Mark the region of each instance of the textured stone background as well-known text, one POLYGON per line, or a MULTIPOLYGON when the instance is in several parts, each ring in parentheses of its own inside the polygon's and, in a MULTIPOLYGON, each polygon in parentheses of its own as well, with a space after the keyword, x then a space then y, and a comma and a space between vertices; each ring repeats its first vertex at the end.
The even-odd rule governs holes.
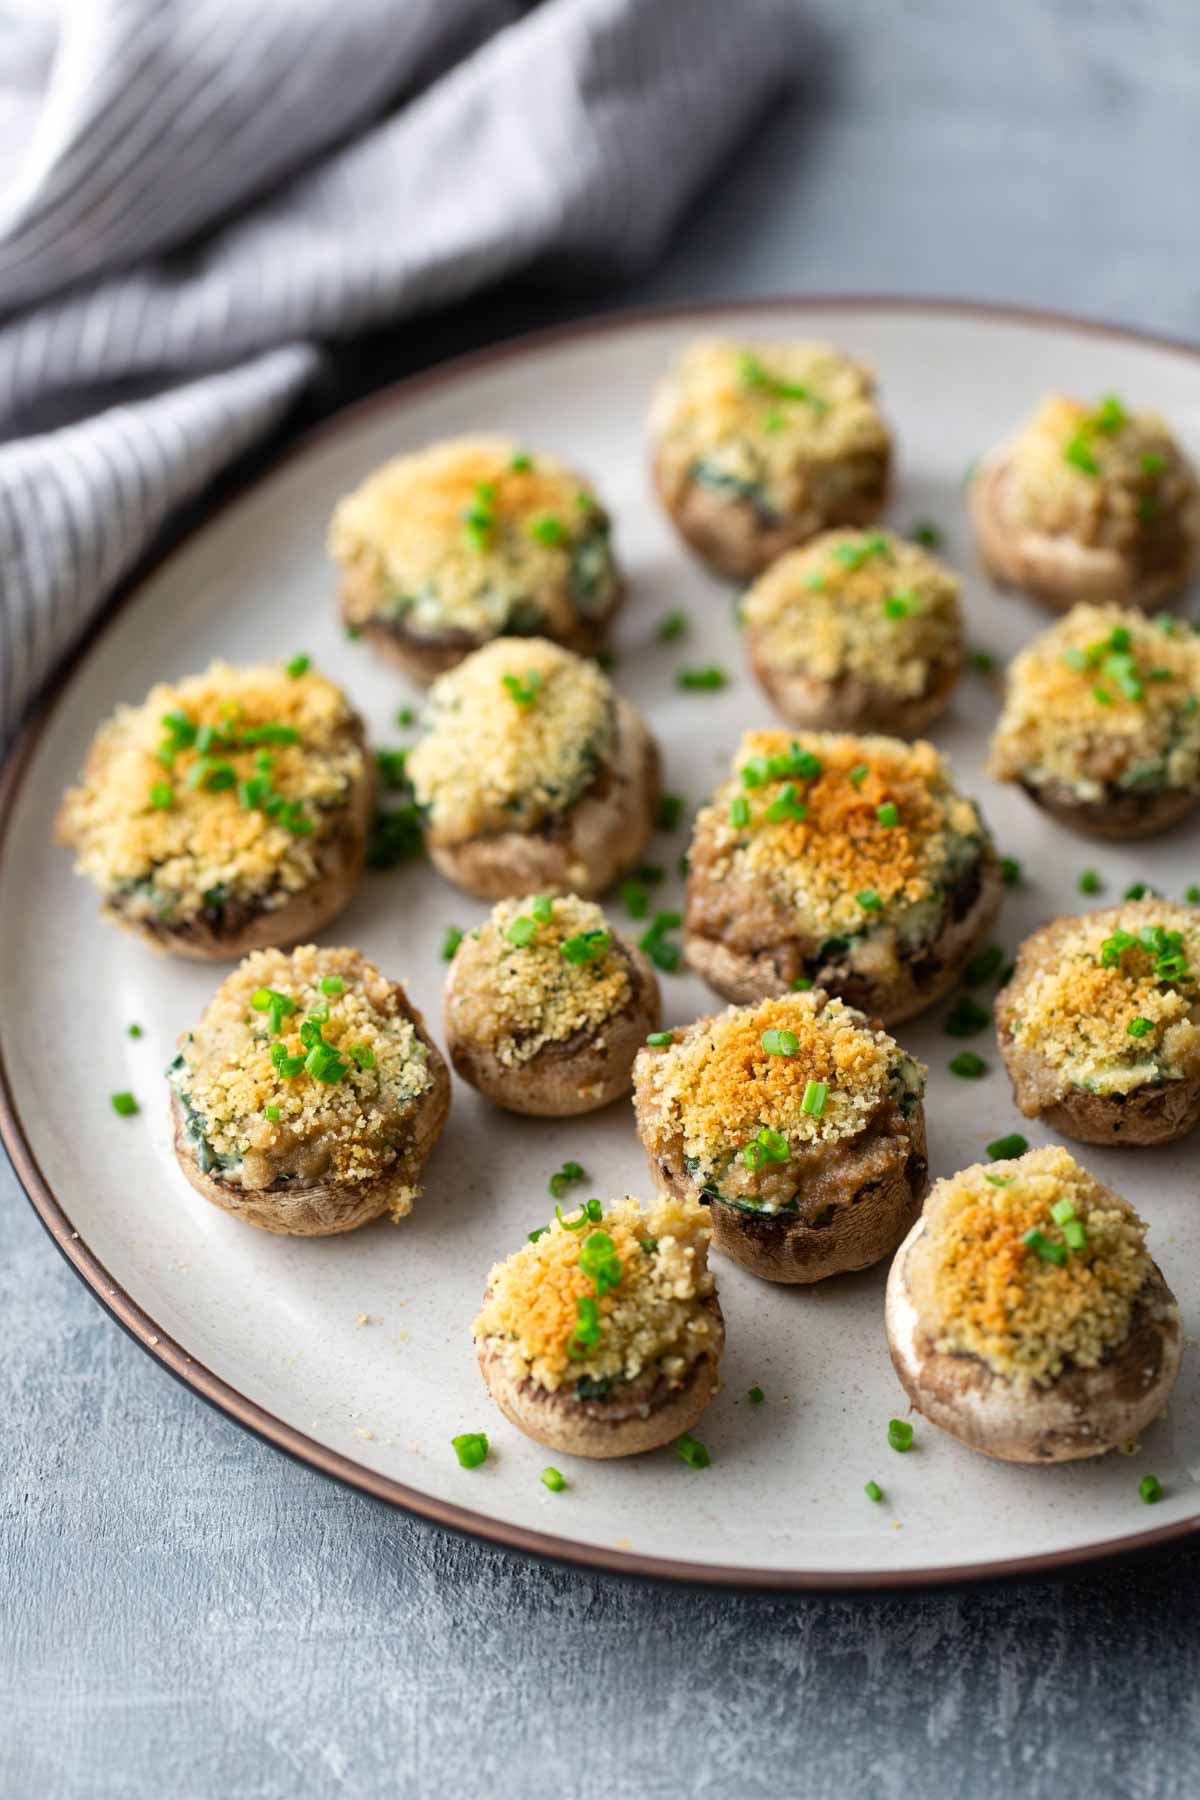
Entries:
MULTIPOLYGON (((332 1486, 249 1438, 172 1383, 115 1329, 59 1260, 4 1169, 0 1175, 0 1792, 6 1800, 301 1799, 316 1795, 595 1796, 1031 1797, 1164 1800, 1200 1792, 1199 1553, 1008 1589, 877 1600, 782 1599, 657 1590, 538 1565, 432 1530, 332 1486)), ((653 298, 777 291, 883 290, 967 295, 1058 306, 1200 338, 1196 192, 1200 142, 1200 8, 1183 0, 796 0, 808 75, 695 212, 668 262, 636 287, 552 295, 529 285, 343 357, 319 403, 326 407, 403 368, 553 316, 653 298)))

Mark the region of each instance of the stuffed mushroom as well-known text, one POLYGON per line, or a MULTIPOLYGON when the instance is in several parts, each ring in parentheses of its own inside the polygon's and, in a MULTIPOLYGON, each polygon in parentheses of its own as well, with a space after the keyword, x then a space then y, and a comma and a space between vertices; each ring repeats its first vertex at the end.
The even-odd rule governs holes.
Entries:
POLYGON ((649 420, 654 480, 662 504, 685 541, 719 573, 742 581, 758 574, 779 556, 830 526, 867 524, 879 516, 888 495, 891 437, 875 406, 871 372, 825 344, 794 341, 745 343, 706 339, 689 345, 657 390, 649 420))
POLYGON ((447 1048, 454 1070, 489 1099, 512 1112, 544 1116, 569 1116, 599 1109, 630 1090, 633 1061, 645 1038, 661 1021, 661 1001, 656 977, 645 955, 611 928, 599 906, 571 895, 560 899, 542 895, 500 902, 484 924, 461 939, 448 972, 444 1001, 447 1048))
POLYGON ((1009 671, 1004 708, 992 742, 990 771, 999 779, 1018 783, 1052 818, 1086 835, 1111 840, 1139 839, 1169 829, 1200 804, 1200 640, 1189 625, 1166 614, 1154 621, 1120 608, 1080 605, 1016 657, 1009 671))
POLYGON ((388 462, 338 505, 330 529, 330 550, 341 571, 341 609, 345 624, 423 685, 497 636, 540 635, 587 654, 601 649, 624 587, 611 547, 608 514, 585 479, 553 458, 501 437, 467 437, 440 443, 388 462))
POLYGON ((492 1270, 473 1335, 484 1383, 504 1415, 530 1437, 556 1450, 594 1459, 636 1455, 666 1444, 689 1430, 716 1393, 725 1329, 712 1275, 707 1266, 709 1223, 701 1206, 661 1196, 645 1211, 636 1199, 587 1203, 576 1217, 558 1217, 492 1270))
POLYGON ((374 780, 360 719, 340 690, 298 658, 286 668, 212 665, 205 674, 156 686, 139 706, 121 706, 95 737, 79 784, 67 792, 58 818, 58 836, 76 851, 76 868, 100 888, 103 915, 164 949, 197 960, 231 960, 265 945, 292 943, 326 925, 347 904, 363 867, 374 780))
POLYGON ((1062 917, 1036 931, 1020 948, 1013 976, 997 997, 996 1012, 1000 1046, 1021 1111, 1080 1141, 1116 1147, 1168 1143, 1188 1134, 1200 1121, 1200 913, 1195 908, 1149 898, 1077 917, 1062 917))
POLYGON ((1177 1304, 1145 1246, 1146 1227, 1128 1202, 1105 1187, 1060 1147, 1048 1147, 1013 1160, 974 1166, 935 1184, 920 1219, 894 1260, 887 1285, 886 1320, 891 1359, 914 1408, 969 1447, 1001 1460, 1028 1463, 1059 1462, 1094 1456, 1132 1441, 1163 1412, 1179 1368, 1183 1338, 1177 1304))
POLYGON ((977 808, 957 792, 946 764, 931 744, 885 738, 760 731, 745 735, 729 776, 697 818, 689 858, 683 947, 687 962, 726 999, 750 1001, 814 983, 892 1025, 931 1006, 952 986, 995 917, 1002 891, 998 861, 977 808))
POLYGON ((234 1216, 271 1232, 315 1237, 348 1231, 388 1213, 396 1220, 408 1214, 418 1193, 421 1169, 444 1125, 450 1104, 449 1072, 403 990, 352 949, 319 949, 309 944, 287 954, 279 950, 256 952, 226 977, 168 1071, 175 1153, 185 1177, 200 1194, 234 1216))
POLYGON ((996 579, 1060 610, 1080 601, 1123 604, 1148 610, 1185 584, 1195 564, 1200 537, 1200 498, 1195 471, 1176 443, 1166 422, 1157 414, 1131 414, 1113 394, 1093 408, 1061 395, 1050 395, 1017 435, 986 458, 970 483, 969 505, 982 559, 996 579))
POLYGON ((426 840, 434 865, 449 880, 477 897, 491 900, 536 892, 595 896, 638 861, 653 830, 659 787, 659 759, 656 745, 638 712, 616 692, 597 666, 545 640, 507 638, 475 652, 432 687, 423 736, 407 758, 407 774, 426 821, 426 840))
POLYGON ((755 676, 777 709, 791 725, 806 729, 883 732, 911 738, 921 732, 946 708, 960 673, 964 651, 958 579, 925 551, 885 531, 832 531, 781 557, 747 590, 741 606, 746 648, 755 676))
POLYGON ((755 1275, 780 1283, 810 1283, 873 1264, 892 1252, 915 1220, 928 1184, 923 1100, 926 1071, 871 1019, 819 991, 773 999, 701 1020, 640 1051, 634 1074, 637 1124, 656 1183, 681 1200, 696 1199, 710 1206, 714 1245, 755 1275))

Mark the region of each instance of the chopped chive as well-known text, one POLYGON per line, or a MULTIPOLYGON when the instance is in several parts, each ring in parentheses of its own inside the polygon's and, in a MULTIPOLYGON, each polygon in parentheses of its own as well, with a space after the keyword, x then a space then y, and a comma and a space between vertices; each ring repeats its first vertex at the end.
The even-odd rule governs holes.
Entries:
POLYGON ((883 1491, 877 1482, 872 1479, 867 1481, 864 1488, 864 1492, 872 1502, 881 1502, 883 1498, 883 1491))
POLYGON ((715 665, 682 669, 677 672, 676 685, 683 691, 715 691, 726 687, 729 678, 723 669, 715 665))
POLYGON ((510 471, 520 473, 530 471, 533 467, 533 459, 528 453, 520 452, 512 457, 509 465, 510 471))
POLYGON ((910 1422, 898 1419, 892 1419, 888 1421, 887 1436, 888 1445, 894 1450, 905 1454, 911 1449, 914 1437, 914 1429, 910 1422))
POLYGON ((1143 1016, 1139 1016, 1130 1021, 1127 1027, 1127 1033, 1132 1037, 1139 1039, 1146 1037, 1153 1031, 1154 1025, 1151 1020, 1143 1016))
POLYGON ((1063 1228, 1067 1246, 1073 1250, 1080 1250, 1086 1246, 1086 1228, 1082 1221, 1074 1219, 1065 1224, 1063 1228))
POLYGON ((751 1404, 756 1405, 763 1403, 765 1396, 763 1389, 759 1386, 755 1385, 748 1390, 748 1398, 751 1404))
POLYGON ((919 611, 919 598, 913 589, 900 589, 884 598, 883 607, 885 616, 892 619, 901 619, 919 611))
POLYGON ((1091 868, 1083 870, 1078 879, 1078 890, 1085 895, 1093 895, 1102 891, 1103 883, 1098 872, 1091 868))
POLYGON ((971 995, 964 993, 958 996, 943 1022, 943 1028, 948 1035, 960 1038, 969 1037, 986 1028, 991 1022, 991 1014, 976 1002, 971 995))
POLYGON ((656 635, 660 642, 673 642, 686 634, 689 628, 688 616, 681 610, 676 609, 669 612, 660 621, 656 635))
POLYGON ((344 980, 340 977, 331 976, 322 978, 320 985, 321 991, 326 996, 336 996, 342 994, 345 988, 344 980))
POLYGON ((279 1123, 281 1116, 281 1108, 276 1104, 269 1104, 264 1107, 264 1115, 271 1123, 279 1123))
POLYGON ((1200 885, 1192 884, 1187 889, 1184 896, 1186 903, 1194 905, 1200 904, 1200 885))
POLYGON ((1156 1476, 1151 1473, 1142 1478, 1139 1484, 1139 1494, 1142 1501, 1146 1504, 1155 1504, 1163 1498, 1163 1490, 1160 1482, 1156 1476))
POLYGON ((552 1466, 547 1466, 543 1471, 540 1477, 541 1483, 551 1492, 558 1493, 566 1489, 567 1483, 562 1473, 552 1466))
POLYGON ((1005 953, 1001 947, 992 945, 986 947, 971 958, 966 967, 963 978, 967 985, 973 987, 981 985, 992 979, 1005 965, 1005 953))
POLYGON ((464 934, 462 929, 452 924, 446 928, 441 947, 441 959, 447 962, 451 961, 463 939, 464 934))
POLYGON ((545 546, 553 547, 562 544, 568 536, 567 528, 559 518, 552 514, 545 514, 529 522, 528 533, 536 541, 545 546))
POLYGON ((474 1432, 461 1434, 452 1438, 451 1442, 461 1467, 465 1469, 473 1469, 479 1466, 487 1459, 489 1452, 488 1439, 486 1433, 474 1432))
POLYGON ((684 803, 682 796, 672 793, 664 793, 659 797, 656 813, 656 825, 659 830, 671 831, 677 828, 682 814, 684 803))
POLYGON ((940 528, 930 519, 917 519, 909 528, 908 535, 911 540, 925 548, 937 550, 943 542, 943 534, 940 528))
POLYGON ((527 947, 534 939, 537 929, 536 921, 531 917, 523 914, 517 916, 510 924, 505 932, 506 940, 517 947, 527 947))
POLYGON ((611 935, 606 929, 593 929, 572 935, 563 941, 559 948, 561 956, 573 965, 582 965, 602 960, 607 953, 611 943, 611 935))
POLYGON ((955 1056, 948 1065, 949 1071, 957 1077, 965 1079, 979 1079, 987 1073, 987 1064, 975 1052, 965 1051, 955 1056))
POLYGON ((311 666, 311 657, 305 653, 297 653, 285 664, 285 672, 289 677, 294 679, 298 678, 307 672, 311 666))
POLYGON ((174 791, 172 785, 167 782, 154 782, 149 789, 149 801, 152 808, 159 810, 166 810, 172 807, 174 799, 174 791))
POLYGON ((538 895, 533 898, 530 908, 531 915, 540 925, 551 922, 553 915, 553 897, 546 895, 538 895))
POLYGON ((736 828, 743 828, 749 825, 750 819, 750 810, 748 801, 742 794, 734 798, 730 804, 729 819, 730 824, 736 828))
POLYGON ((780 793, 765 809, 764 818, 771 823, 781 823, 786 821, 803 822, 807 816, 807 807, 799 798, 795 783, 787 782, 780 793))
POLYGON ((806 992, 811 990, 815 984, 812 978, 801 976, 794 979, 790 985, 791 991, 796 992, 806 992))
POLYGON ((895 828, 899 823, 899 810, 896 803, 889 801, 880 804, 876 810, 876 816, 879 823, 886 828, 895 828))
POLYGON ((631 918, 645 918, 649 910, 649 895, 639 882, 621 882, 621 901, 631 918))
POLYGON ((803 1114, 818 1118, 822 1116, 828 1097, 828 1083, 809 1078, 806 1085, 800 1109, 803 1114))
POLYGON ((1010 1176, 1000 1176, 990 1173, 985 1173, 985 1180, 992 1185, 999 1187, 1005 1187, 1011 1184, 1016 1177, 1010 1176))
POLYGON ((1088 475, 1096 476, 1099 472, 1099 465, 1088 445, 1085 433, 1081 430, 1074 435, 1063 450, 1063 460, 1088 475))
POLYGON ((345 625, 344 634, 347 640, 354 641, 361 639, 362 633, 362 628, 354 625, 345 625))
POLYGON ((645 1042, 650 1046, 657 1047, 663 1047, 673 1043, 673 1035, 671 1031, 664 1030, 649 1034, 645 1042))
POLYGON ((412 726, 415 720, 415 711, 413 707, 407 705, 398 709, 395 715, 395 724, 401 728, 408 728, 412 726))
POLYGON ((1021 1241, 1037 1255, 1041 1260, 1056 1266, 1061 1266, 1066 1263, 1068 1253, 1065 1246, 1048 1239, 1036 1228, 1032 1228, 1023 1234, 1021 1241))
POLYGON ((760 1042, 762 1048, 767 1055, 789 1057, 797 1054, 799 1047, 798 1038, 789 1030, 770 1029, 763 1032, 760 1042))
POLYGON ((1001 871, 1004 884, 1010 886, 1020 885, 1022 878, 1022 870, 1020 862, 1012 857, 1005 856, 1001 858, 1001 871))
POLYGON ((131 1092, 123 1091, 111 1095, 111 1104, 115 1113, 122 1117, 132 1116, 138 1113, 140 1109, 137 1101, 131 1092))
POLYGON ((1093 696, 1097 703, 1107 707, 1113 705, 1113 697, 1109 691, 1101 685, 1095 685, 1092 690, 1093 696))
POLYGON ((870 774, 869 766, 861 763, 851 769, 847 775, 852 784, 859 788, 870 774))
POLYGON ((1050 1215, 1055 1224, 1064 1225, 1076 1217, 1075 1207, 1073 1202, 1068 1198, 1063 1198, 1052 1205, 1050 1209, 1050 1215))
POLYGON ((373 1051, 367 1046, 363 1044, 351 1044, 349 1048, 349 1053, 358 1068, 364 1071, 372 1071, 375 1066, 375 1057, 373 1051))
POLYGON ((1124 896, 1125 900, 1139 900, 1144 898, 1149 891, 1147 884, 1138 882, 1126 889, 1124 896))
POLYGON ((569 1160, 549 1178, 548 1187, 551 1196, 557 1200, 564 1198, 569 1187, 585 1178, 586 1173, 582 1165, 575 1161, 569 1160))
POLYGON ((524 678, 506 672, 502 677, 502 684, 514 703, 523 710, 532 706, 542 685, 542 676, 537 670, 529 669, 524 678))
POLYGON ((994 654, 982 648, 971 651, 968 659, 972 668, 977 672, 984 675, 994 672, 997 665, 997 660, 994 654))
POLYGON ((131 1023, 127 1028, 127 1035, 132 1039, 140 1039, 143 1034, 143 1029, 139 1023, 131 1023))
POLYGON ((1012 1133, 991 1142, 987 1146, 987 1155, 991 1161, 1009 1160, 1022 1156, 1029 1148, 1027 1139, 1019 1133, 1012 1133))
POLYGON ((864 911, 883 911, 883 902, 877 891, 869 888, 859 891, 855 897, 858 904, 864 911))
POLYGON ((704 1469, 710 1466, 711 1458, 707 1448, 689 1433, 685 1432, 678 1439, 675 1446, 678 1456, 692 1469, 704 1469))

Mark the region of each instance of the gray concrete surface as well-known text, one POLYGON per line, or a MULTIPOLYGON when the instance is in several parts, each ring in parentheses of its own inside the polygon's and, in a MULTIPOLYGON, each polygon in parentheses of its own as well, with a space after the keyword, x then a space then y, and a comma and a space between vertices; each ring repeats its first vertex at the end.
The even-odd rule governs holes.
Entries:
MULTIPOLYGON (((1200 1792, 1200 1553, 1007 1589, 881 1599, 783 1599, 656 1590, 536 1564, 433 1530, 330 1485, 246 1436, 175 1385, 123 1337, 60 1261, 5 1170, 0 1173, 0 1792, 6 1800, 306 1800, 310 1796, 678 1796, 949 1797, 1170 1800, 1200 1792)), ((893 290, 1026 300, 1200 338, 1200 260, 1194 187, 1200 163, 1200 11, 1191 0, 891 0, 797 0, 808 76, 694 213, 668 261, 635 288, 552 299, 525 289, 340 363, 322 405, 419 356, 564 311, 645 299, 787 290, 893 290)))

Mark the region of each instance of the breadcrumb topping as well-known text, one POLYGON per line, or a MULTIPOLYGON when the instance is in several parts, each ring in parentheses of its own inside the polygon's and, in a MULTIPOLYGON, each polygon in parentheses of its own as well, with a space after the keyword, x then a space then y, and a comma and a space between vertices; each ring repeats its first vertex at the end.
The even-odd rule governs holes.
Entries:
POLYGON ((840 530, 824 533, 809 544, 778 559, 745 593, 741 613, 762 660, 780 669, 802 673, 814 681, 835 683, 849 676, 904 698, 922 697, 948 667, 956 666, 961 656, 962 625, 958 580, 926 551, 888 532, 840 530))
POLYGON ((997 1015, 1019 1046, 1053 1071, 1058 1095, 1073 1087, 1104 1095, 1129 1093, 1146 1086, 1195 1077, 1200 1071, 1200 916, 1194 908, 1149 898, 1045 926, 1022 945, 1013 979, 998 998, 997 1015), (1165 976, 1158 932, 1179 932, 1185 970, 1165 976), (1118 933, 1132 940, 1117 951, 1118 933))
MULTIPOLYGON (((224 1178, 260 1190, 283 1179, 350 1185, 374 1180, 386 1171, 409 1145, 416 1106, 433 1085, 428 1049, 405 1008, 402 993, 354 949, 306 946, 287 953, 274 948, 251 954, 221 983, 194 1032, 185 1034, 169 1081, 182 1103, 202 1168, 211 1158, 224 1178), (320 1027, 323 1038, 348 1066, 337 1082, 322 1081, 303 1069, 286 1078, 271 1057, 277 1042, 289 1058, 305 1058, 302 1023, 328 1012, 320 1027), (270 1015, 251 1003, 258 990, 268 990, 294 1003, 273 1031, 270 1015), (323 981, 342 982, 342 990, 330 995, 321 988, 323 981)), ((416 1188, 405 1189, 394 1209, 397 1216, 409 1212, 416 1188)))
POLYGON ((388 462, 336 506, 328 543, 333 559, 353 575, 344 594, 346 618, 361 625, 375 618, 400 621, 418 637, 460 630, 480 637, 534 630, 569 634, 581 612, 601 610, 614 596, 618 578, 607 548, 608 518, 588 482, 560 461, 503 437, 475 436, 444 441, 388 462))
POLYGON ((974 804, 957 793, 944 760, 929 742, 906 743, 889 737, 761 730, 745 734, 734 761, 734 772, 697 816, 692 861, 702 844, 706 879, 723 880, 732 873, 751 884, 764 883, 798 913, 798 922, 816 933, 862 932, 896 920, 898 913, 926 905, 977 853, 988 837, 974 804), (744 773, 794 753, 815 758, 820 772, 809 778, 784 772, 747 786, 744 773), (873 896, 879 903, 864 909, 861 895, 873 896))
POLYGON ((273 910, 321 876, 325 847, 344 826, 348 800, 367 772, 361 722, 339 688, 314 671, 293 678, 276 666, 235 667, 215 661, 205 674, 155 686, 140 706, 121 706, 96 734, 79 785, 67 791, 59 821, 60 836, 77 850, 77 868, 132 915, 153 915, 168 924, 239 898, 273 910), (268 741, 242 748, 215 747, 209 757, 233 771, 217 789, 200 780, 203 736, 167 757, 164 718, 171 713, 219 735, 252 733, 257 726, 279 726, 297 733, 296 743, 268 741), (262 807, 247 805, 241 785, 263 775, 266 758, 269 792, 297 805, 298 832, 262 807))
POLYGON ((678 1144, 690 1173, 700 1186, 722 1175, 733 1152, 753 1143, 762 1129, 781 1134, 792 1152, 802 1146, 846 1142, 861 1133, 888 1100, 921 1099, 926 1071, 860 1012, 817 989, 766 1000, 754 1006, 731 1007, 675 1033, 669 1046, 641 1049, 634 1066, 635 1101, 641 1133, 651 1152, 678 1144), (792 1054, 770 1054, 763 1046, 764 1033, 790 1032, 797 1046, 792 1054), (812 1103, 812 1083, 826 1088, 819 1110, 812 1103))
POLYGON ((907 1256, 907 1282, 922 1325, 940 1352, 978 1356, 997 1374, 1021 1386, 1048 1385, 1069 1366, 1093 1369, 1128 1335, 1134 1306, 1153 1270, 1145 1245, 1146 1226, 1127 1202, 1103 1186, 1059 1146, 1034 1150, 1015 1160, 976 1165, 936 1183, 924 1205, 924 1229, 907 1256), (1087 1236, 1082 1248, 1070 1248, 1050 1208, 1069 1201, 1087 1236), (1021 1240, 1031 1230, 1068 1251, 1062 1263, 1045 1260, 1021 1240))
POLYGON ((555 899, 533 896, 500 901, 484 924, 462 940, 456 952, 447 1002, 449 1018, 460 1035, 491 1050, 502 1064, 514 1068, 529 1061, 548 1045, 560 1043, 582 1032, 602 1047, 604 1027, 628 1006, 632 991, 627 962, 600 906, 572 895, 555 899), (562 946, 571 937, 600 932, 609 933, 609 948, 595 961, 574 961, 563 955, 562 946), (529 920, 536 930, 528 943, 513 944, 507 934, 518 918, 529 920), (548 920, 537 920, 531 909, 536 905, 551 909, 548 920))
POLYGON ((708 339, 691 343, 659 387, 652 405, 649 428, 658 454, 658 476, 669 500, 675 500, 697 478, 733 499, 753 499, 784 519, 846 492, 846 462, 863 459, 874 482, 890 448, 890 436, 873 402, 874 379, 868 369, 823 343, 795 341, 750 342, 708 339))
POLYGON ((1067 786, 1083 800, 1098 800, 1111 787, 1150 791, 1200 787, 1200 640, 1185 621, 1166 616, 1156 622, 1133 610, 1082 604, 1034 640, 1011 664, 1004 708, 992 742, 991 771, 998 779, 1067 786))
POLYGON ((660 1195, 646 1211, 632 1196, 609 1203, 600 1221, 571 1232, 554 1218, 546 1232, 491 1269, 483 1307, 473 1326, 474 1339, 496 1349, 513 1380, 530 1380, 550 1392, 582 1379, 593 1383, 634 1381, 648 1374, 664 1377, 671 1386, 681 1385, 694 1361, 713 1345, 713 1323, 703 1303, 716 1292, 706 1261, 711 1232, 704 1207, 660 1195), (620 1282, 596 1300, 601 1328, 598 1342, 582 1357, 572 1357, 566 1348, 577 1330, 579 1298, 596 1295, 596 1284, 580 1265, 582 1247, 592 1229, 608 1233, 621 1266, 620 1282))
POLYGON ((1052 535, 1065 535, 1090 546, 1128 549, 1165 516, 1194 501, 1196 481, 1165 420, 1156 413, 1130 414, 1113 395, 1094 408, 1059 393, 1046 397, 1009 447, 1009 486, 1018 515, 1030 529, 1052 535))
POLYGON ((459 844, 477 836, 511 830, 526 831, 571 807, 609 756, 615 734, 613 689, 596 665, 543 639, 507 638, 481 648, 432 684, 423 737, 409 755, 406 768, 418 803, 427 810, 430 840, 439 844, 459 844))

